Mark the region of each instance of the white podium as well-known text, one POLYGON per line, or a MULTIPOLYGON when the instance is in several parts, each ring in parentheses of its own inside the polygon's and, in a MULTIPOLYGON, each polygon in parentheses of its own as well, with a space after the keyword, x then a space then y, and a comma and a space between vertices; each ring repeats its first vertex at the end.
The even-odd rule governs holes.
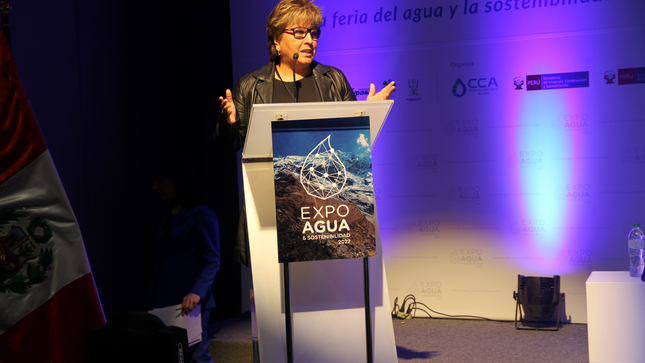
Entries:
POLYGON ((640 278, 630 277, 628 271, 593 271, 586 282, 587 314, 589 354, 590 362, 619 362, 624 363, 631 362, 645 362, 645 353, 642 349, 643 339, 643 328, 645 324, 645 283, 640 278))
MULTIPOLYGON (((275 196, 272 154, 271 121, 282 120, 300 120, 360 116, 369 116, 372 146, 393 104, 392 100, 363 102, 330 102, 254 105, 243 154, 243 177, 249 239, 249 246, 260 361, 274 363, 287 362, 283 272, 282 265, 278 261, 275 196)), ((293 348, 293 361, 297 363, 354 363, 367 361, 365 311, 363 281, 363 259, 321 261, 289 263, 290 275, 293 348)), ((369 259, 370 300, 372 340, 374 362, 392 363, 397 361, 388 292, 379 233, 377 213, 375 211, 377 248, 377 257, 369 259)))

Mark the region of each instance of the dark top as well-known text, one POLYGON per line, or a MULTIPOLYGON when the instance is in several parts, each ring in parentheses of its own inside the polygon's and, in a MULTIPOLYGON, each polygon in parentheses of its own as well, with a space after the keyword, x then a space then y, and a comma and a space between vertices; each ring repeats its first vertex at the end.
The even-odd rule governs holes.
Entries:
MULTIPOLYGON (((275 70, 275 62, 269 62, 260 69, 241 77, 232 92, 232 96, 236 107, 236 122, 230 126, 223 118, 217 123, 215 134, 215 138, 227 148, 238 150, 242 148, 246 134, 249 118, 253 104, 276 103, 273 99, 275 70)), ((356 101, 355 95, 344 74, 337 68, 313 62, 312 67, 312 75, 316 91, 321 102, 336 101, 356 101)))
MULTIPOLYGON (((309 74, 296 82, 296 88, 297 102, 316 102, 320 101, 315 88, 316 87, 312 73, 309 74)), ((284 82, 279 79, 274 79, 273 99, 273 103, 294 103, 294 82, 284 82)))

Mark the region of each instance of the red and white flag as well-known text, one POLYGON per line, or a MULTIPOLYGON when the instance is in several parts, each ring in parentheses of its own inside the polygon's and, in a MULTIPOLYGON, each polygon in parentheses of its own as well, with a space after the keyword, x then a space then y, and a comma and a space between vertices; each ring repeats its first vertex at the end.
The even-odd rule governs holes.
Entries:
POLYGON ((105 321, 78 225, 18 75, 5 35, 0 31, 0 363, 21 362, 56 362, 67 363, 88 361, 90 331, 104 325, 105 321))

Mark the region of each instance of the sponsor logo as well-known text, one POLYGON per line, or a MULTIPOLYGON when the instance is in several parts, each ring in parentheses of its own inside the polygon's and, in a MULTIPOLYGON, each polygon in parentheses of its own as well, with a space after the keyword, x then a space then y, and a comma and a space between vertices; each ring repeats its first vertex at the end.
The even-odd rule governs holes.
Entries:
POLYGON ((527 76, 527 90, 531 91, 532 90, 541 90, 542 88, 542 84, 541 75, 529 75, 531 76, 527 76))
POLYGON ((473 78, 469 79, 464 83, 459 77, 455 82, 452 87, 452 92, 454 96, 458 97, 462 97, 468 92, 476 92, 477 95, 484 95, 488 94, 492 91, 498 91, 498 85, 496 80, 494 77, 488 78, 484 77, 482 78, 473 78))
POLYGON ((515 86, 515 90, 520 90, 524 89, 522 87, 524 84, 524 79, 521 77, 515 77, 513 81, 513 82, 515 86))
POLYGON ((419 88, 418 90, 419 84, 419 80, 417 79, 410 79, 408 80, 409 92, 407 100, 410 101, 418 101, 422 99, 421 97, 417 97, 419 96, 419 88))
POLYGON ((458 78, 455 82, 452 87, 452 92, 455 97, 463 97, 466 93, 467 92, 465 84, 462 82, 460 78, 458 78))
POLYGON ((527 75, 527 91, 559 89, 570 88, 589 87, 589 71, 584 71, 580 72, 556 73, 551 74, 533 75, 527 75))
POLYGON ((0 293, 11 293, 24 294, 33 286, 46 280, 54 259, 52 249, 42 247, 49 242, 53 235, 45 220, 38 218, 31 220, 25 228, 20 218, 26 217, 13 210, 1 210, 0 215, 0 231, 5 230, 4 234, 0 235, 0 293), (11 221, 19 222, 6 226, 11 221))
POLYGON ((368 88, 366 89, 353 89, 353 91, 355 95, 355 97, 364 96, 368 96, 369 94, 370 89, 368 88))
POLYGON ((645 67, 641 67, 639 68, 630 68, 618 69, 618 85, 641 84, 645 83, 645 67))
POLYGON ((606 84, 614 84, 614 79, 616 78, 616 74, 613 70, 609 70, 604 73, 604 79, 606 80, 606 84))
POLYGON ((409 82, 408 83, 410 91, 409 92, 409 96, 417 96, 419 95, 418 88, 419 83, 418 79, 411 79, 407 81, 409 82))

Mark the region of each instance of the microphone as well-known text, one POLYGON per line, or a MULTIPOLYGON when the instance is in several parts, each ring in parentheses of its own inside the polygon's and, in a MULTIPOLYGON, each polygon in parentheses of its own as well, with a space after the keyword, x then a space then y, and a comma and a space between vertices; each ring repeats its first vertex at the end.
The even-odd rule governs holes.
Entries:
POLYGON ((299 56, 299 55, 297 52, 293 54, 293 61, 294 59, 293 67, 293 71, 294 91, 294 103, 297 103, 298 101, 298 89, 296 79, 296 61, 298 60, 299 56))

